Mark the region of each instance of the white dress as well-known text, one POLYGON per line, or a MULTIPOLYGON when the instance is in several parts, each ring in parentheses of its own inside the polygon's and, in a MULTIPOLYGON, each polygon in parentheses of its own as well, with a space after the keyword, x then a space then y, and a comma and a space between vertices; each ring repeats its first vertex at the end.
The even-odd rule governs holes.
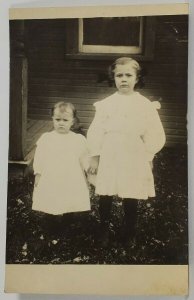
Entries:
POLYGON ((86 140, 82 135, 71 132, 64 134, 57 133, 56 131, 51 131, 53 132, 46 133, 41 136, 37 143, 37 148, 35 154, 33 168, 34 166, 34 174, 41 174, 40 180, 37 187, 34 187, 33 200, 32 209, 56 215, 71 212, 86 211, 91 209, 90 204, 89 193, 83 168, 88 156, 86 140))
POLYGON ((154 181, 152 171, 149 163, 157 152, 165 145, 165 134, 156 108, 152 102, 137 92, 135 92, 129 96, 120 94, 117 92, 101 101, 95 103, 96 111, 95 117, 88 131, 87 139, 91 157, 92 156, 100 155, 99 165, 96 180, 96 193, 100 195, 117 195, 122 198, 147 199, 155 196, 154 181))

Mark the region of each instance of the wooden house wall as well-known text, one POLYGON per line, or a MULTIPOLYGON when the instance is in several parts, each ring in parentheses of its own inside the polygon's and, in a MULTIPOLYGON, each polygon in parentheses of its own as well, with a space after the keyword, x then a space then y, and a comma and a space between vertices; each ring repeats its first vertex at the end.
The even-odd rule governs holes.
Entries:
MULTIPOLYGON (((54 103, 63 100, 74 103, 78 111, 81 123, 86 130, 93 119, 94 113, 93 103, 111 94, 115 91, 115 87, 110 87, 107 80, 103 78, 110 63, 110 60, 100 60, 68 59, 65 55, 65 46, 66 38, 65 34, 66 24, 66 20, 46 20, 26 21, 28 36, 29 87, 28 114, 29 118, 40 119, 50 119, 50 110, 54 103)), ((162 16, 156 18, 156 30, 154 60, 141 63, 147 69, 147 75, 145 79, 145 86, 139 90, 142 94, 148 97, 152 100, 160 100, 162 107, 159 112, 166 132, 168 145, 178 144, 182 144, 186 143, 186 132, 187 86, 187 39, 184 34, 184 30, 187 25, 187 16, 162 16)))

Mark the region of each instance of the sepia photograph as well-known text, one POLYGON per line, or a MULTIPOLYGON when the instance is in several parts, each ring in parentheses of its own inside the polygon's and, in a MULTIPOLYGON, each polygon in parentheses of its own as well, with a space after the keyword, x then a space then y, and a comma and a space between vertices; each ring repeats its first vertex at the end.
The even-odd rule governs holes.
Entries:
POLYGON ((187 93, 188 45, 188 14, 175 13, 146 15, 130 14, 121 16, 116 13, 112 16, 103 16, 74 17, 13 19, 9 20, 10 36, 10 94, 7 222, 6 265, 142 265, 188 265, 188 194, 187 161, 187 93))

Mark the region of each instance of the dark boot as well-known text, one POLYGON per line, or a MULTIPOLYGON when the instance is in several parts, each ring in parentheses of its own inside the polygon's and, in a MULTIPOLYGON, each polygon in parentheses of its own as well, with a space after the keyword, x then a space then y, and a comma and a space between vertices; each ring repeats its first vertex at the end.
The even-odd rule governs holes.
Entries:
POLYGON ((101 224, 100 226, 99 239, 100 246, 105 247, 107 247, 109 243, 110 231, 109 232, 110 218, 112 205, 113 197, 111 196, 100 196, 99 203, 99 212, 101 224))
POLYGON ((137 210, 138 202, 136 199, 125 199, 123 200, 124 218, 122 231, 121 238, 121 242, 125 245, 132 245, 135 243, 136 233, 137 214, 137 210))

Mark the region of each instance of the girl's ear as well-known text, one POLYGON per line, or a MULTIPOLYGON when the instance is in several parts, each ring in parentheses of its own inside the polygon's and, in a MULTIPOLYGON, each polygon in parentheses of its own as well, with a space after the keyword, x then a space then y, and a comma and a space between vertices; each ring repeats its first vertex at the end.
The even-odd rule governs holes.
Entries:
POLYGON ((139 81, 140 76, 136 75, 136 85, 139 81))
POLYGON ((74 117, 72 120, 71 130, 73 128, 74 128, 76 121, 74 117))
POLYGON ((79 126, 79 121, 78 117, 75 117, 73 120, 71 128, 72 129, 76 130, 79 126))

